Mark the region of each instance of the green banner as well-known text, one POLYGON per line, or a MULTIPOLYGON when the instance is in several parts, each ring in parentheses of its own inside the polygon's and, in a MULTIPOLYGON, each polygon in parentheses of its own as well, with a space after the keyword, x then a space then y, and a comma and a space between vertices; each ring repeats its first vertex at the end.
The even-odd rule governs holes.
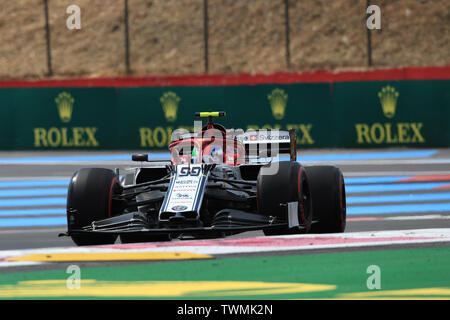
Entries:
POLYGON ((339 112, 335 112, 335 120, 336 130, 339 134, 335 142, 336 146, 365 147, 386 147, 403 146, 426 147, 450 147, 450 106, 450 81, 398 81, 386 83, 375 82, 369 83, 341 83, 335 84, 335 88, 333 104, 339 112))
POLYGON ((40 88, 0 89, 0 150, 71 150, 75 149, 110 150, 118 149, 127 150, 149 149, 162 150, 167 148, 173 131, 178 128, 194 129, 195 111, 226 111, 228 117, 216 120, 229 128, 252 129, 265 128, 296 129, 299 148, 306 148, 417 147, 450 147, 450 81, 432 81, 395 81, 281 84, 226 86, 111 88, 40 88))

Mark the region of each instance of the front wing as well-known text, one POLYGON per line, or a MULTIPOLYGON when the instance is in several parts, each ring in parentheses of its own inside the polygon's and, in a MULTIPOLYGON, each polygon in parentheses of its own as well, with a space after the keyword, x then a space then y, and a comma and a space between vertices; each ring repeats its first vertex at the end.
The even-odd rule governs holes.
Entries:
MULTIPOLYGON (((209 235, 229 235, 249 231, 273 229, 289 229, 289 224, 288 219, 282 219, 275 217, 256 214, 239 210, 225 209, 216 214, 211 226, 201 227, 188 227, 174 224, 169 227, 160 227, 149 222, 142 213, 138 212, 129 213, 93 222, 91 225, 80 229, 73 229, 61 235, 69 236, 73 235, 90 233, 93 234, 114 234, 118 235, 125 234, 153 235, 164 234, 178 234, 209 235)), ((303 226, 297 226, 299 229, 303 226)))

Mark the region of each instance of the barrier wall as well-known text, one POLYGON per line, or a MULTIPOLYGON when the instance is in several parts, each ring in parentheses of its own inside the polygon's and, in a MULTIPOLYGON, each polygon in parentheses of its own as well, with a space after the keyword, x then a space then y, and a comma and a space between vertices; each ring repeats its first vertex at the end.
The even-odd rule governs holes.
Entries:
POLYGON ((194 111, 223 110, 227 112, 227 118, 217 120, 229 128, 271 128, 296 129, 299 148, 421 147, 450 147, 450 67, 405 69, 362 72, 330 73, 322 72, 306 75, 281 74, 257 76, 218 76, 110 79, 90 79, 0 82, 0 150, 63 150, 77 149, 112 150, 165 149, 169 142, 172 131, 180 127, 193 129, 194 111))

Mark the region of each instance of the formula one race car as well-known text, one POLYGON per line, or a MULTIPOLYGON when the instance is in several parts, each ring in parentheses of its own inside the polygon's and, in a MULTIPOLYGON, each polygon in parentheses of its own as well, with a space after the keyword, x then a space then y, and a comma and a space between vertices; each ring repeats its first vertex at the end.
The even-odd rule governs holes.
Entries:
POLYGON ((119 236, 122 243, 159 241, 194 238, 216 238, 254 230, 262 230, 265 235, 278 235, 304 233, 329 233, 344 232, 346 221, 346 201, 344 180, 341 170, 333 166, 303 166, 297 162, 296 137, 294 131, 272 130, 258 130, 254 131, 228 130, 221 125, 213 122, 213 117, 224 116, 225 112, 198 112, 195 116, 208 118, 208 123, 192 133, 182 130, 174 132, 169 148, 172 159, 164 160, 149 160, 148 154, 134 154, 131 159, 141 163, 140 167, 131 169, 131 174, 121 175, 118 169, 84 168, 76 171, 72 177, 68 190, 67 207, 68 232, 63 235, 70 236, 77 245, 109 244, 115 242, 119 236))

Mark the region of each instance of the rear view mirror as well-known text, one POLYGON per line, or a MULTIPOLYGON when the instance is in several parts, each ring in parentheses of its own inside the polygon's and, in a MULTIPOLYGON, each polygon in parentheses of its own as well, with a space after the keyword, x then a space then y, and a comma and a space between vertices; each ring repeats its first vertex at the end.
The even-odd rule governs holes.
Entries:
POLYGON ((147 162, 148 160, 148 154, 133 154, 132 157, 132 161, 147 162))

